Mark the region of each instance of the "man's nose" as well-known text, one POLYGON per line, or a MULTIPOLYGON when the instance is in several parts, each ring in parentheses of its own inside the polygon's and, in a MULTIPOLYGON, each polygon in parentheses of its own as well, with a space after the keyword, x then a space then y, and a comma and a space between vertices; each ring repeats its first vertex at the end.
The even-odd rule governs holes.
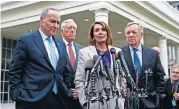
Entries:
POLYGON ((55 23, 54 26, 57 30, 59 28, 59 24, 57 23, 55 23))
POLYGON ((130 38, 131 37, 134 35, 131 31, 129 34, 130 38))

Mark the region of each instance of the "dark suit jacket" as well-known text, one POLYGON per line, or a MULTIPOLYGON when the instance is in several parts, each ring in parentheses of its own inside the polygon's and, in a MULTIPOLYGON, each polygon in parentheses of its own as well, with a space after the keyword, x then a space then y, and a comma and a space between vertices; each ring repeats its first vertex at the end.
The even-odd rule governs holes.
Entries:
MULTIPOLYGON (((139 88, 145 88, 146 86, 146 76, 145 71, 149 69, 154 73, 152 73, 148 75, 147 91, 149 94, 149 95, 146 99, 142 99, 142 100, 147 107, 150 108, 154 108, 159 105, 159 99, 158 94, 162 96, 164 95, 164 81, 163 72, 163 68, 161 64, 159 56, 156 51, 150 48, 146 47, 142 45, 142 64, 141 71, 139 77, 139 82, 138 84, 139 88)), ((122 50, 124 54, 125 59, 130 72, 132 79, 133 77, 134 83, 136 80, 136 74, 132 60, 131 54, 130 52, 129 45, 122 47, 122 50)))
POLYGON ((58 61, 56 70, 54 70, 53 66, 52 66, 47 53, 46 49, 39 31, 37 31, 24 35, 20 36, 17 42, 17 44, 10 64, 9 73, 10 97, 11 95, 12 100, 21 100, 30 102, 34 102, 38 101, 42 99, 48 98, 48 95, 52 93, 52 89, 54 84, 55 79, 56 80, 58 88, 59 94, 62 95, 67 96, 71 96, 71 93, 63 82, 64 76, 66 77, 69 76, 64 73, 65 66, 66 68, 67 61, 66 57, 64 53, 65 48, 63 46, 63 41, 57 37, 53 36, 54 41, 58 50, 59 55, 59 59, 58 61))
MULTIPOLYGON (((166 96, 163 100, 161 104, 162 104, 162 109, 172 109, 172 102, 171 101, 173 98, 172 88, 171 79, 167 79, 165 83, 165 92, 166 96)), ((177 100, 176 103, 177 103, 177 107, 175 107, 175 109, 179 109, 179 100, 177 100)), ((179 90, 177 90, 177 93, 179 93, 179 90)))
MULTIPOLYGON (((83 46, 74 42, 74 45, 76 53, 76 59, 75 66, 73 69, 72 67, 69 56, 68 55, 66 51, 66 57, 67 55, 66 59, 67 57, 67 63, 66 68, 68 68, 64 71, 67 72, 68 72, 71 77, 72 78, 70 78, 67 80, 65 80, 65 84, 66 83, 68 88, 70 89, 71 88, 75 88, 74 80, 75 76, 75 74, 77 66, 78 57, 78 53, 81 48, 83 48, 83 46), (69 83, 68 85, 69 81, 71 81, 70 85, 69 83)), ((64 48, 67 49, 69 48, 66 48, 65 42, 64 44, 64 48)))
MULTIPOLYGON (((65 49, 65 51, 66 55, 67 61, 65 72, 69 75, 71 76, 66 77, 64 80, 64 81, 69 89, 74 88, 75 88, 74 80, 76 71, 77 63, 78 59, 78 55, 79 49, 83 48, 83 46, 74 42, 74 44, 76 55, 76 61, 74 69, 71 64, 70 59, 67 52, 66 51, 65 49)), ((82 109, 80 102, 79 104, 79 99, 75 100, 73 100, 73 96, 69 97, 63 98, 64 103, 67 108, 70 109, 82 109)), ((66 50, 67 49, 69 48, 66 48, 65 42, 63 45, 66 50)))

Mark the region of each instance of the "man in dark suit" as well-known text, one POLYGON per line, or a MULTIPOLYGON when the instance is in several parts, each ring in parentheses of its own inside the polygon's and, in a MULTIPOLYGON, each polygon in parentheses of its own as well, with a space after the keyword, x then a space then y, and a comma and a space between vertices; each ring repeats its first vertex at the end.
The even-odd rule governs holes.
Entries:
MULTIPOLYGON (((74 41, 76 37, 77 24, 75 23, 73 19, 66 19, 68 20, 64 20, 61 24, 61 29, 62 37, 64 44, 64 48, 66 48, 67 63, 66 68, 68 68, 64 71, 68 72, 69 75, 71 75, 70 81, 71 80, 70 84, 65 83, 67 84, 67 86, 71 91, 73 93, 73 97, 69 97, 65 99, 64 100, 66 104, 66 107, 69 109, 82 109, 81 105, 80 105, 79 101, 75 88, 74 80, 75 76, 77 61, 78 57, 78 53, 79 49, 83 48, 83 46, 74 42, 74 41)), ((69 79, 67 79, 67 82, 68 82, 69 79)), ((66 82, 66 80, 64 80, 65 82, 66 82)))
POLYGON ((123 47, 122 48, 126 62, 130 72, 130 74, 136 84, 136 85, 139 89, 144 88, 146 88, 148 93, 148 97, 140 99, 140 109, 158 109, 159 103, 159 95, 162 99, 165 96, 164 91, 164 85, 163 68, 161 64, 159 56, 157 52, 156 51, 141 44, 141 38, 142 38, 144 33, 142 28, 139 23, 133 22, 129 23, 128 23, 125 29, 125 32, 126 40, 128 43, 128 45, 123 47))
POLYGON ((53 8, 50 8, 43 10, 43 11, 40 17, 40 27, 37 31, 20 36, 19 38, 10 64, 9 73, 10 97, 11 95, 12 100, 16 102, 16 109, 65 109, 64 105, 61 99, 61 96, 72 96, 72 93, 68 89, 63 81, 68 76, 64 71, 67 63, 67 59, 65 57, 63 44, 62 40, 54 36, 58 30, 60 21, 60 16, 58 10, 53 8))

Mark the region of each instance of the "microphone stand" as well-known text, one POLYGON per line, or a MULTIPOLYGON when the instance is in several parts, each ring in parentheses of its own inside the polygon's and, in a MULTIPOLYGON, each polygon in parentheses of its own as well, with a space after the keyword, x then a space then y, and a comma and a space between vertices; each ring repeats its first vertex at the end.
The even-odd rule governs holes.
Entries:
MULTIPOLYGON (((115 48, 111 48, 110 51, 112 56, 113 64, 114 80, 114 85, 113 83, 114 90, 114 94, 115 92, 117 96, 116 101, 116 105, 115 109, 119 109, 118 101, 119 95, 119 93, 117 89, 116 83, 116 79, 118 79, 117 76, 117 72, 119 72, 119 69, 117 67, 115 54, 116 52, 115 48)), ((112 82, 111 81, 111 83, 112 83, 112 82)))

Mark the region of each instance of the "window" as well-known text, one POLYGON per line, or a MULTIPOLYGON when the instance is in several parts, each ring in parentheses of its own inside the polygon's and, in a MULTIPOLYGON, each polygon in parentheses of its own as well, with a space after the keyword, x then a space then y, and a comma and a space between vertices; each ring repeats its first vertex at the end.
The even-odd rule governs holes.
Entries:
POLYGON ((14 52, 15 46, 17 41, 15 40, 4 38, 2 40, 2 55, 1 64, 2 62, 1 69, 1 93, 0 91, 1 97, 1 103, 12 103, 12 102, 9 95, 8 75, 9 69, 9 64, 11 60, 12 54, 14 52))

